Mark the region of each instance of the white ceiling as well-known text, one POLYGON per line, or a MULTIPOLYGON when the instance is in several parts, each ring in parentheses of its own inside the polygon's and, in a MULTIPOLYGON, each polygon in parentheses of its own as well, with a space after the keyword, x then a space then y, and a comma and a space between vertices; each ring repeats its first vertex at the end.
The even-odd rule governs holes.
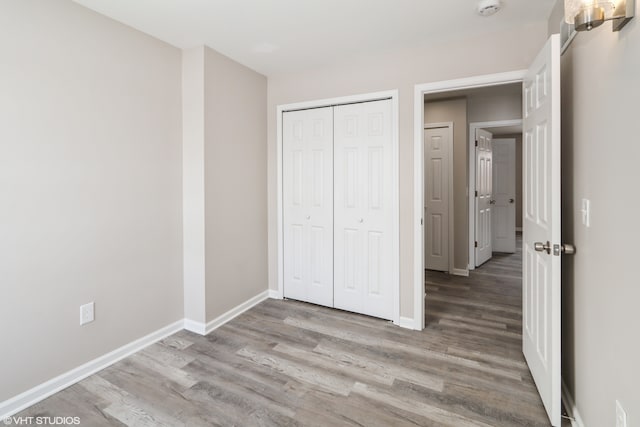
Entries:
POLYGON ((370 55, 382 50, 394 49, 440 41, 453 37, 465 37, 541 21, 546 22, 555 0, 503 0, 503 10, 491 17, 480 17, 475 12, 477 2, 473 0, 73 0, 78 3, 180 48, 187 48, 206 45, 267 76, 287 72, 298 71, 342 60, 352 55, 370 55))

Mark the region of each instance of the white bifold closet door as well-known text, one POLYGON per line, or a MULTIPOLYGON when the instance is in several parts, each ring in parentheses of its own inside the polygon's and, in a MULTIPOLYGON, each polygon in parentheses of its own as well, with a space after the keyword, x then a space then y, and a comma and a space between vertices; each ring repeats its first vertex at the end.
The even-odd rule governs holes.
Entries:
POLYGON ((329 306, 333 306, 333 111, 333 107, 320 108, 283 113, 283 181, 284 297, 329 306))
POLYGON ((393 254, 392 131, 391 100, 378 101, 336 106, 334 110, 334 307, 387 319, 393 319, 393 254))

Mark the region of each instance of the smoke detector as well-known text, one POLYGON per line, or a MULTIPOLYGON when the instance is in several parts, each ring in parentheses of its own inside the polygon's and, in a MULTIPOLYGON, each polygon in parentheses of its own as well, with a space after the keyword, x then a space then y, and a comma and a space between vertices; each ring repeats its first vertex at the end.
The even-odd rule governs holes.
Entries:
POLYGON ((482 16, 490 16, 498 12, 501 8, 501 0, 480 0, 478 3, 477 10, 478 14, 482 16))

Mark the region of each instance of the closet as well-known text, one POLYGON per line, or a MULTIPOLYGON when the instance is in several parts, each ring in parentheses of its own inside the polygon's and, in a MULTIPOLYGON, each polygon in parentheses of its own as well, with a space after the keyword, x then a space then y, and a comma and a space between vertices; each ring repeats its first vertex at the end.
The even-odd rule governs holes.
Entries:
POLYGON ((394 222, 392 103, 388 100, 383 100, 284 112, 282 123, 283 147, 283 281, 285 297, 392 320, 394 312, 394 294, 397 281, 394 277, 394 222))

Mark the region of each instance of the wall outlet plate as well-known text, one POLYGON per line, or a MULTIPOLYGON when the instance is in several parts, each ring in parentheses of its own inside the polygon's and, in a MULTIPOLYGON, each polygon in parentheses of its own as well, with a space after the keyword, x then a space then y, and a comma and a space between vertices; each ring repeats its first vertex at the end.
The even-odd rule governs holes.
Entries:
POLYGON ((94 302, 90 302, 90 303, 85 304, 80 307, 80 325, 83 325, 91 322, 94 321, 94 302))
POLYGON ((617 399, 616 401, 616 427, 628 427, 627 422, 627 415, 624 409, 621 404, 617 399))

